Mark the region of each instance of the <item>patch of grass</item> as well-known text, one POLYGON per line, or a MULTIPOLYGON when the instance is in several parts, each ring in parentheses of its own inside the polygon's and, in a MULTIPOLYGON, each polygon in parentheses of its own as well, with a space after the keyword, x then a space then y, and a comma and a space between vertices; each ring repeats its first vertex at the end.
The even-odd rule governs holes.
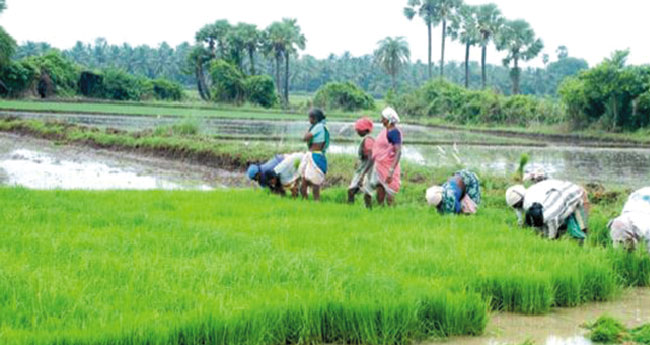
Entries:
POLYGON ((594 322, 585 324, 583 327, 589 330, 587 337, 594 342, 599 343, 604 343, 609 344, 622 342, 626 334, 627 330, 623 324, 611 317, 607 316, 602 316, 594 322))
POLYGON ((433 337, 482 334, 491 308, 534 314, 547 312, 553 305, 566 306, 613 297, 620 285, 615 268, 608 259, 611 249, 578 245, 572 241, 549 241, 516 226, 514 216, 503 205, 502 190, 485 192, 485 207, 474 217, 441 216, 422 204, 421 185, 407 185, 399 197, 400 208, 367 210, 345 205, 345 188, 326 189, 321 204, 284 199, 257 191, 176 192, 153 191, 139 192, 30 191, 23 189, 1 189, 0 270, 0 342, 8 344, 247 344, 328 343, 401 344, 433 337))

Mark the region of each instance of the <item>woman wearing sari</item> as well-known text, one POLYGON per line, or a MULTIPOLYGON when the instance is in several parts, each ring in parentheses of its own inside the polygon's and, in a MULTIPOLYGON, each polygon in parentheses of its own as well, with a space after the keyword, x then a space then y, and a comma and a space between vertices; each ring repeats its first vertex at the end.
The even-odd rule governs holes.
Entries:
POLYGON ((372 150, 373 168, 364 184, 364 198, 366 206, 370 208, 372 204, 372 195, 376 194, 377 202, 382 207, 386 201, 389 206, 393 205, 395 196, 399 191, 401 184, 401 175, 400 162, 402 146, 402 133, 400 129, 395 126, 401 121, 396 111, 389 107, 383 110, 381 116, 381 121, 384 127, 377 137, 372 150))
POLYGON ((309 114, 309 121, 311 125, 303 139, 307 144, 309 152, 306 153, 299 167, 300 174, 302 178, 301 194, 304 199, 308 199, 308 189, 311 187, 315 202, 320 200, 320 190, 325 180, 325 176, 327 172, 327 160, 325 155, 330 143, 330 136, 327 127, 324 113, 319 109, 312 109, 309 114))

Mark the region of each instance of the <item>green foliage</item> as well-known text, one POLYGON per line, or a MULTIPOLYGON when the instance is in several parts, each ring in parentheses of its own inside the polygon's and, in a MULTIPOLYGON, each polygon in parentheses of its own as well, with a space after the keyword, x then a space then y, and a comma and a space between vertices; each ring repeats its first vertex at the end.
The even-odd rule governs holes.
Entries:
POLYGON ((577 77, 566 80, 561 86, 559 91, 563 101, 567 106, 569 118, 577 125, 587 125, 596 124, 607 129, 636 129, 647 126, 650 122, 648 112, 646 93, 650 90, 650 66, 625 66, 625 62, 629 52, 625 51, 617 51, 608 59, 594 68, 581 72, 577 77))
POLYGON ((173 125, 169 126, 160 126, 155 129, 153 133, 154 136, 194 136, 200 133, 200 129, 199 122, 195 119, 188 117, 183 120, 173 125))
POLYGON ((645 325, 629 330, 629 335, 628 339, 629 339, 640 344, 646 345, 650 344, 650 324, 645 324, 645 325))
POLYGON ((251 76, 245 79, 244 86, 247 100, 252 103, 257 104, 265 108, 270 108, 275 105, 278 99, 273 80, 270 76, 266 75, 261 76, 251 76))
POLYGON ((502 124, 522 126, 534 125, 539 123, 550 124, 563 122, 562 110, 550 100, 536 98, 532 96, 521 95, 513 96, 503 96, 489 90, 483 91, 468 90, 456 84, 443 80, 433 80, 422 87, 409 94, 404 95, 395 102, 399 112, 415 117, 423 116, 443 118, 448 121, 461 124, 502 124))
POLYGON ((114 69, 107 69, 103 75, 103 81, 104 97, 109 99, 120 100, 140 100, 145 98, 152 93, 152 87, 151 83, 120 70, 114 69))
POLYGON ((244 81, 244 77, 240 70, 235 66, 223 60, 216 60, 211 63, 210 69, 210 73, 212 80, 214 93, 213 98, 217 101, 234 102, 238 103, 242 102, 245 96, 244 81))
POLYGON ((156 99, 178 101, 182 100, 183 96, 183 89, 181 85, 175 82, 165 79, 160 78, 152 80, 153 90, 154 95, 156 99))
POLYGON ((80 94, 87 97, 98 98, 103 98, 105 94, 103 83, 103 75, 89 71, 84 71, 80 73, 79 86, 79 90, 80 94))
POLYGON ((0 89, 0 95, 11 97, 19 97, 31 90, 34 85, 34 82, 38 74, 38 68, 31 62, 23 60, 24 61, 13 61, 11 62, 0 70, 0 80, 4 83, 6 90, 0 89))
POLYGON ((347 111, 368 110, 376 109, 375 108, 374 98, 366 93, 353 83, 349 82, 338 83, 336 82, 331 82, 320 88, 315 94, 313 102, 315 106, 321 107, 330 110, 334 110, 334 109, 347 111))
POLYGON ((40 83, 45 82, 48 77, 52 84, 53 90, 56 95, 70 96, 75 94, 77 89, 80 72, 77 66, 70 60, 66 58, 59 52, 54 49, 42 56, 27 58, 27 60, 39 69, 40 79, 40 83))
POLYGON ((2 26, 0 26, 0 68, 1 68, 8 64, 10 59, 14 53, 16 48, 16 43, 14 39, 8 34, 2 26))
POLYGON ((374 53, 375 62, 389 75, 390 75, 393 81, 393 92, 396 88, 396 77, 403 65, 407 63, 410 58, 410 50, 408 44, 404 38, 405 37, 387 37, 377 43, 379 47, 374 53))
POLYGON ((604 343, 608 344, 615 343, 620 343, 624 338, 627 328, 618 321, 608 316, 602 316, 593 322, 585 324, 584 327, 589 330, 587 337, 594 342, 599 343, 604 343))

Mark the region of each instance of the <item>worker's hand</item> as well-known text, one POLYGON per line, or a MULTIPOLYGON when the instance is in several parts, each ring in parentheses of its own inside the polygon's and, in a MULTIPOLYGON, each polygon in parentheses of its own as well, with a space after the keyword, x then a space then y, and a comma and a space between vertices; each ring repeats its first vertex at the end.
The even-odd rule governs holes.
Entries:
POLYGON ((386 184, 388 184, 392 183, 393 177, 392 179, 392 175, 390 176, 388 176, 386 180, 386 184))

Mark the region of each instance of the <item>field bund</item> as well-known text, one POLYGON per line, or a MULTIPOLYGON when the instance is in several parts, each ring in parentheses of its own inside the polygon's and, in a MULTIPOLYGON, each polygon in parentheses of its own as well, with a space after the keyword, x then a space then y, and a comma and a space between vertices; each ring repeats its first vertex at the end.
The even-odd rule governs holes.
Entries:
MULTIPOLYGON (((554 306, 570 306, 613 298, 623 285, 648 285, 649 259, 641 254, 629 255, 590 243, 581 248, 571 240, 549 241, 516 226, 515 214, 503 208, 501 193, 487 193, 483 209, 474 217, 441 216, 413 203, 394 209, 376 209, 370 212, 357 205, 353 207, 332 202, 344 196, 344 189, 329 189, 322 204, 284 199, 256 191, 170 192, 159 191, 137 192, 31 191, 20 188, 0 188, 0 302, 0 344, 244 344, 333 343, 402 344, 416 340, 453 335, 475 335, 483 333, 491 310, 504 310, 532 314, 546 313, 554 306)), ((592 225, 607 222, 602 209, 596 209, 592 225)))

